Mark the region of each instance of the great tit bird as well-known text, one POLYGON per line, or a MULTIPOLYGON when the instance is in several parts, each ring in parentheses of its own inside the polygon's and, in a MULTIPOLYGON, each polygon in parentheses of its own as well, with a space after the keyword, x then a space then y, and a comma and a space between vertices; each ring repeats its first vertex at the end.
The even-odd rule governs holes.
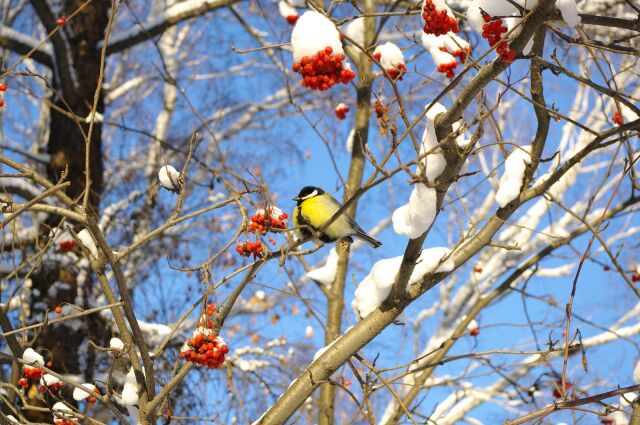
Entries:
MULTIPOLYGON (((328 222, 341 207, 340 203, 320 188, 311 186, 307 186, 302 188, 297 197, 292 199, 298 202, 293 215, 293 221, 301 237, 306 238, 312 237, 318 231, 328 222)), ((345 212, 339 216, 317 236, 322 242, 332 242, 343 238, 350 239, 350 236, 355 236, 374 248, 378 248, 382 243, 368 234, 349 216, 345 212)))

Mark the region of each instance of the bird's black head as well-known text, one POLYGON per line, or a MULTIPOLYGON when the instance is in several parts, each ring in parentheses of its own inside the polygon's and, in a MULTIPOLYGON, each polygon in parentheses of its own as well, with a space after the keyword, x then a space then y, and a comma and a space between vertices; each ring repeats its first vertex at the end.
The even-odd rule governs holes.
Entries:
POLYGON ((304 186, 300 191, 297 197, 293 198, 293 200, 297 201, 298 205, 305 200, 325 193, 323 189, 317 187, 311 186, 304 186))

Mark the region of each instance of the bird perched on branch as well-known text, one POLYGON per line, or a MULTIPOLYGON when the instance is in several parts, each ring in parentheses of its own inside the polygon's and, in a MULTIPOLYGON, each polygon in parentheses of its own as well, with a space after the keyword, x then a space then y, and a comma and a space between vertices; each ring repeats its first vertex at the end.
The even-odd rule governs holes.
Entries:
POLYGON ((307 186, 302 188, 297 197, 292 199, 298 202, 293 215, 294 223, 301 237, 306 238, 315 237, 324 242, 333 242, 342 239, 346 239, 352 242, 351 236, 355 236, 374 248, 378 248, 382 243, 368 234, 345 212, 342 213, 324 229, 325 224, 336 214, 341 207, 340 203, 319 187, 307 186))

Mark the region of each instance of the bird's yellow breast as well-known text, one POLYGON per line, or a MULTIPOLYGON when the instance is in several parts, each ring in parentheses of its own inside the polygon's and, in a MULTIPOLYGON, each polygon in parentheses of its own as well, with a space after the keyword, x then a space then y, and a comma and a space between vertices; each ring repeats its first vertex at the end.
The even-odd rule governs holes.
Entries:
MULTIPOLYGON (((340 206, 336 201, 327 196, 316 196, 302 202, 295 210, 293 219, 296 226, 308 225, 315 230, 319 229, 339 210, 340 206)), ((334 240, 347 236, 353 233, 352 227, 349 223, 346 215, 343 214, 334 221, 329 226, 323 233, 334 240)))

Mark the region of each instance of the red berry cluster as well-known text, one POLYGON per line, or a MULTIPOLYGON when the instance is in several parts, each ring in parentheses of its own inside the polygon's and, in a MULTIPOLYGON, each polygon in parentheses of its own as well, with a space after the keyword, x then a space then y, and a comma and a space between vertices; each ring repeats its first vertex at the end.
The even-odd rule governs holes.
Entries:
POLYGON ((77 421, 71 419, 63 418, 56 418, 54 422, 55 424, 56 425, 78 425, 77 421))
POLYGON ((636 283, 640 281, 640 274, 637 272, 633 272, 631 276, 631 278, 632 282, 636 283))
POLYGON ((470 330, 469 334, 472 336, 478 336, 480 333, 480 329, 478 328, 473 328, 475 329, 470 330))
POLYGON ((286 21, 292 26, 295 25, 299 17, 298 15, 289 15, 285 17, 286 21))
POLYGON ((445 63, 438 65, 437 70, 438 72, 443 73, 449 78, 453 78, 456 74, 452 71, 457 67, 457 62, 453 62, 449 63, 445 63))
POLYGON ((195 330, 191 338, 186 341, 181 350, 180 357, 185 360, 191 362, 210 368, 217 368, 221 367, 225 360, 225 356, 229 351, 228 347, 220 336, 216 335, 212 329, 200 327, 195 330))
POLYGON ((25 389, 27 388, 29 384, 28 385, 28 380, 25 378, 21 378, 17 381, 17 385, 25 389))
POLYGON ((25 378, 30 379, 36 380, 40 380, 45 373, 44 370, 42 370, 38 368, 30 366, 24 366, 23 369, 23 374, 25 378))
POLYGON ((236 252, 242 256, 249 257, 252 253, 255 258, 262 258, 266 249, 265 245, 260 241, 244 241, 246 242, 236 244, 236 252))
MULTIPOLYGON (((7 85, 4 83, 0 83, 0 92, 3 92, 7 90, 7 85)), ((4 106, 4 102, 2 98, 0 98, 0 107, 4 106)))
POLYGON ((619 111, 615 111, 611 119, 614 123, 618 125, 622 125, 624 123, 623 118, 620 112, 619 111))
POLYGON ((338 119, 342 120, 346 119, 346 115, 349 111, 349 107, 343 104, 339 104, 335 109, 335 114, 338 119))
POLYGON ((459 28, 456 19, 448 15, 447 10, 438 10, 436 6, 434 5, 432 0, 425 0, 425 2, 422 15, 425 21, 423 31, 428 34, 443 35, 451 31, 454 32, 459 32, 459 28))
POLYGON ((352 80, 355 76, 354 72, 348 69, 343 69, 344 54, 333 54, 333 49, 327 46, 325 49, 318 52, 313 57, 303 56, 299 62, 294 62, 292 69, 293 71, 301 74, 303 78, 302 85, 313 90, 326 90, 336 84, 341 83, 346 84, 352 80))
POLYGON ((383 118, 384 114, 388 112, 388 108, 379 101, 375 101, 374 108, 377 118, 383 118))
POLYGON ((483 30, 482 37, 487 39, 491 47, 498 44, 496 51, 500 56, 500 58, 503 62, 512 63, 515 59, 515 51, 510 49, 508 43, 502 41, 502 34, 507 32, 507 27, 503 25, 502 19, 498 18, 494 20, 487 14, 483 14, 483 18, 485 22, 482 28, 483 30))
POLYGON ((386 70, 392 80, 402 80, 403 75, 407 72, 407 69, 405 64, 404 63, 400 63, 395 67, 390 68, 386 70))
POLYGON ((73 250, 76 246, 76 244, 75 240, 71 239, 72 240, 65 240, 60 242, 59 245, 59 249, 64 252, 68 252, 73 250))
MULTIPOLYGON (((559 379, 554 383, 553 388, 553 393, 552 393, 555 398, 559 398, 563 395, 561 395, 562 381, 559 379)), ((568 381, 565 381, 565 387, 567 391, 573 387, 573 384, 568 381)))
POLYGON ((257 235, 265 235, 269 229, 286 229, 288 215, 276 207, 268 207, 265 209, 259 209, 251 218, 251 222, 248 227, 247 230, 257 235), (266 227, 268 222, 268 228, 266 227))

